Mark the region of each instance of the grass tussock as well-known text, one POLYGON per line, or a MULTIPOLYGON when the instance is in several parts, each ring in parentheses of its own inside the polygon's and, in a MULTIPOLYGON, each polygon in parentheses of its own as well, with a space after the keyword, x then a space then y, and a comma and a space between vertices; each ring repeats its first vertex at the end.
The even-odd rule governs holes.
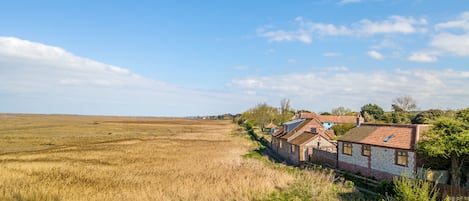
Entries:
POLYGON ((228 121, 218 121, 175 119, 47 115, 32 115, 0 114, 0 200, 15 201, 72 200, 102 200, 247 200, 292 200, 288 198, 304 200, 309 196, 317 196, 321 200, 327 196, 327 200, 341 200, 344 194, 350 193, 354 194, 354 190, 331 182, 330 174, 305 172, 279 164, 265 165, 270 162, 259 153, 254 151, 255 145, 237 126, 228 121))

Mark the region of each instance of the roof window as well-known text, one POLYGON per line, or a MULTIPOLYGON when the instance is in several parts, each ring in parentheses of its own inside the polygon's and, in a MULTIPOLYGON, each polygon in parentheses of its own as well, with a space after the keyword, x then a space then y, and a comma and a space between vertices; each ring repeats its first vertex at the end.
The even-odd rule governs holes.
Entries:
POLYGON ((394 137, 394 135, 392 134, 388 136, 382 141, 385 143, 386 143, 394 137))

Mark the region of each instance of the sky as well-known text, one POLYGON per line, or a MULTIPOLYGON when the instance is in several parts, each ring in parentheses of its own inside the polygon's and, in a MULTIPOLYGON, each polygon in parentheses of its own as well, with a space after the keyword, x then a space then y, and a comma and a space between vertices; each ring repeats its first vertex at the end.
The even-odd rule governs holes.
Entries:
POLYGON ((407 95, 416 100, 419 109, 457 109, 469 107, 469 2, 465 0, 443 1, 429 0, 338 0, 282 1, 278 0, 196 1, 170 1, 86 0, 74 1, 50 0, 34 1, 17 0, 0 2, 0 112, 23 113, 110 115, 139 116, 189 116, 240 113, 262 102, 278 108, 281 99, 288 98, 293 108, 322 113, 341 106, 357 111, 365 104, 372 103, 390 111, 393 99, 407 95))

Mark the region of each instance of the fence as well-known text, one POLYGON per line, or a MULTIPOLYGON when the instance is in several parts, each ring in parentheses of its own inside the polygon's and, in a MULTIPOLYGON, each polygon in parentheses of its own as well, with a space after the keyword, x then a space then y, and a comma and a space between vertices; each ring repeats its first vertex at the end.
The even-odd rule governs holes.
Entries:
POLYGON ((451 200, 469 200, 469 189, 467 188, 459 187, 446 184, 437 184, 437 186, 439 189, 440 194, 444 197, 447 196, 449 196, 451 200))
POLYGON ((316 163, 324 165, 327 165, 331 167, 337 167, 337 153, 331 152, 324 150, 313 148, 313 152, 311 156, 310 157, 310 161, 316 163))

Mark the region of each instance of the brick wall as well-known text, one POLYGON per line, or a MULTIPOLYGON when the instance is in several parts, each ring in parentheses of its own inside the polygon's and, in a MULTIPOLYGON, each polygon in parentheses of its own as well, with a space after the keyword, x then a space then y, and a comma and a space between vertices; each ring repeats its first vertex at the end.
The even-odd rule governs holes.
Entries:
POLYGON ((313 147, 313 152, 311 157, 311 161, 317 163, 325 165, 328 165, 333 167, 337 167, 337 153, 329 152, 327 151, 314 148, 313 147))

